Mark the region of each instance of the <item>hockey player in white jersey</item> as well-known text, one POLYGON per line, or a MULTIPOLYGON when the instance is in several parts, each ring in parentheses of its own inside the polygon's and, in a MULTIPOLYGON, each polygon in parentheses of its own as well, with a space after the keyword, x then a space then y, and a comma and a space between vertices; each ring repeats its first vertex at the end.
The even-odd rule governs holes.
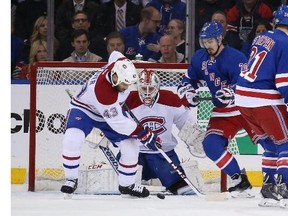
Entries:
MULTIPOLYGON (((205 134, 205 132, 198 129, 197 131, 196 119, 192 116, 190 111, 185 108, 178 96, 171 91, 167 90, 160 90, 160 79, 154 70, 144 69, 139 75, 139 79, 137 83, 137 87, 138 91, 132 91, 126 100, 126 104, 143 126, 147 126, 155 132, 157 133, 161 140, 162 148, 175 164, 177 164, 179 169, 184 172, 177 155, 174 149, 177 144, 177 140, 172 133, 172 126, 175 125, 179 129, 181 137, 186 141, 190 138, 192 138, 190 142, 193 142, 193 137, 198 137, 205 134), (196 132, 193 134, 192 129, 196 132)), ((141 146, 140 149, 139 160, 139 164, 143 166, 142 175, 142 180, 147 180, 158 178, 166 189, 174 194, 181 195, 190 195, 194 193, 184 180, 180 177, 178 173, 172 170, 171 166, 159 152, 141 146)), ((201 142, 198 143, 202 146, 201 142)))
POLYGON ((156 149, 155 144, 157 137, 157 133, 152 131, 148 126, 143 129, 130 119, 123 113, 121 105, 126 99, 130 93, 129 86, 137 82, 138 78, 136 70, 132 62, 129 60, 118 51, 113 51, 110 56, 107 65, 93 75, 83 86, 80 92, 72 98, 67 116, 66 129, 63 142, 63 164, 66 180, 65 184, 61 187, 61 191, 66 194, 71 194, 76 190, 77 186, 81 144, 84 143, 85 138, 91 131, 94 127, 101 130, 114 146, 119 147, 121 154, 118 170, 119 172, 119 190, 121 194, 126 194, 137 197, 145 197, 149 196, 149 191, 141 185, 135 184, 135 178, 137 167, 139 148, 142 143, 147 148, 156 149))

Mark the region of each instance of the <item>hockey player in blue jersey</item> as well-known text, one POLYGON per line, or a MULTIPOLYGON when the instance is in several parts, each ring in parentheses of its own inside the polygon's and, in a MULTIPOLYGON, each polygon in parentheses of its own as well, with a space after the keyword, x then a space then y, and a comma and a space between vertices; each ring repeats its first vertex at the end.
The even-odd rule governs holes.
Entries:
POLYGON ((276 198, 277 202, 277 196, 273 195, 276 191, 280 200, 280 207, 288 207, 288 115, 287 111, 288 95, 288 5, 281 5, 274 14, 275 29, 258 35, 253 41, 251 48, 250 57, 247 70, 242 72, 237 82, 235 98, 236 104, 244 117, 255 132, 255 133, 264 138, 269 136, 276 144, 269 149, 270 154, 274 154, 277 171, 277 176, 276 180, 277 186, 277 190, 275 190, 275 181, 272 176, 268 174, 261 191, 264 199, 259 205, 267 206, 271 200, 268 198, 276 198))
POLYGON ((143 56, 143 60, 146 61, 150 58, 155 59, 159 59, 159 50, 151 50, 148 45, 157 45, 160 39, 161 35, 156 32, 156 30, 161 21, 161 17, 160 12, 156 9, 151 6, 150 7, 146 7, 141 10, 140 23, 136 25, 123 28, 120 32, 124 39, 125 47, 124 55, 131 60, 134 60, 136 55, 139 53, 143 56))
POLYGON ((200 103, 198 94, 195 90, 202 86, 206 83, 211 93, 214 106, 208 125, 203 143, 203 147, 206 154, 224 173, 231 177, 233 185, 228 189, 232 196, 239 197, 252 197, 250 190, 252 187, 243 168, 242 172, 234 156, 227 150, 228 141, 233 138, 240 129, 244 128, 247 132, 254 143, 257 143, 257 138, 251 129, 247 125, 245 121, 241 116, 239 111, 234 104, 234 88, 238 77, 241 71, 247 68, 247 60, 244 54, 237 50, 226 45, 223 45, 222 41, 224 36, 224 29, 219 21, 205 23, 199 34, 199 41, 202 49, 197 50, 192 58, 188 71, 183 78, 182 83, 178 88, 178 95, 188 107, 195 107, 200 103))
POLYGON ((119 174, 118 178, 119 186, 119 190, 121 194, 129 195, 140 198, 149 196, 149 190, 142 186, 135 183, 139 150, 142 144, 151 149, 157 150, 155 144, 157 137, 157 133, 152 131, 148 126, 143 129, 125 115, 122 111, 121 105, 126 99, 130 93, 129 86, 137 82, 138 76, 135 67, 131 61, 117 51, 113 51, 109 57, 108 64, 95 73, 83 86, 79 93, 71 99, 70 106, 67 117, 66 129, 63 141, 63 165, 66 181, 60 190, 66 195, 72 193, 77 189, 78 173, 81 155, 81 146, 84 142, 86 137, 94 127, 100 129, 113 145, 119 147, 121 154, 118 168, 119 174))

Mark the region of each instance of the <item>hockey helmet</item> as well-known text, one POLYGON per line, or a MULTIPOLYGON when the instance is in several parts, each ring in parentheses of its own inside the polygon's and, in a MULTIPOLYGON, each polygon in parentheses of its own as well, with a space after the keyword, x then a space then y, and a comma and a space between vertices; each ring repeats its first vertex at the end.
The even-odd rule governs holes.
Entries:
POLYGON ((288 27, 288 5, 281 4, 283 5, 280 5, 278 9, 274 13, 274 21, 276 26, 279 25, 287 25, 288 27))
POLYGON ((145 69, 144 70, 140 72, 139 77, 139 81, 138 79, 137 85, 139 96, 142 102, 147 106, 151 106, 154 102, 159 91, 161 82, 159 76, 153 70, 145 69))
POLYGON ((118 85, 122 82, 128 85, 129 85, 133 84, 137 82, 138 78, 135 66, 134 65, 129 59, 123 59, 125 60, 120 60, 116 61, 111 71, 111 75, 112 85, 113 87, 118 85), (116 83, 114 83, 112 78, 114 74, 116 74, 118 78, 116 83))
POLYGON ((214 21, 212 22, 206 22, 203 26, 199 34, 199 42, 201 47, 204 48, 205 48, 203 43, 203 39, 210 39, 215 38, 217 41, 218 45, 220 45, 225 34, 224 29, 222 25, 219 21, 214 21))

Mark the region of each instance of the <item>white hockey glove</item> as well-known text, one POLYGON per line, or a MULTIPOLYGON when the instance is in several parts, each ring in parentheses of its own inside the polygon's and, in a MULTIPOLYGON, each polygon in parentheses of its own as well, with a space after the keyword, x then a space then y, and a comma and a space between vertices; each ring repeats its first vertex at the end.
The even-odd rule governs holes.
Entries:
POLYGON ((196 157, 202 158, 206 157, 205 153, 203 149, 203 145, 202 142, 205 136, 205 130, 200 128, 199 127, 197 124, 193 124, 188 121, 186 121, 186 122, 182 128, 179 132, 178 135, 181 140, 184 141, 187 146, 188 149, 191 154, 196 157))
POLYGON ((158 151, 158 148, 161 148, 161 141, 156 132, 154 132, 147 126, 146 126, 143 131, 140 132, 137 137, 142 144, 146 147, 152 150, 157 151, 158 151))
POLYGON ((192 86, 192 85, 187 83, 183 83, 178 86, 177 93, 179 97, 182 101, 182 102, 185 107, 194 107, 198 106, 200 102, 199 98, 200 98, 198 94, 192 86))
POLYGON ((228 104, 232 104, 234 101, 234 93, 233 89, 229 88, 222 88, 222 89, 217 91, 215 95, 215 99, 216 98, 222 103, 228 105, 228 104))

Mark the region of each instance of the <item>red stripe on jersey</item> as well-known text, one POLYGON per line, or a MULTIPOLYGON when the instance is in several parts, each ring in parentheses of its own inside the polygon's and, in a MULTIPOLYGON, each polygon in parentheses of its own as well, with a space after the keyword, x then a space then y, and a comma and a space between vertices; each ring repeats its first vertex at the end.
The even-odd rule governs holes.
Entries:
POLYGON ((226 151, 224 155, 223 154, 222 158, 215 164, 221 169, 226 166, 227 162, 230 162, 228 161, 232 158, 232 154, 227 151, 226 151))
POLYGON ((282 96, 279 94, 270 94, 258 92, 250 92, 237 89, 236 90, 236 94, 244 96, 259 98, 270 99, 282 99, 282 96))
POLYGON ((288 77, 283 77, 279 78, 275 78, 275 83, 278 84, 283 82, 284 83, 288 82, 288 77))
POLYGON ((76 160, 80 159, 80 156, 74 157, 70 157, 63 155, 62 156, 63 158, 67 160, 76 160))
POLYGON ((136 164, 130 165, 126 165, 119 162, 119 165, 125 168, 134 168, 138 165, 136 164))
POLYGON ((168 90, 159 90, 159 92, 160 96, 158 101, 156 102, 163 105, 166 105, 172 107, 180 107, 182 105, 182 101, 181 100, 178 96, 179 95, 177 95, 172 92, 168 90))
POLYGON ((288 159, 281 159, 277 161, 277 167, 284 166, 288 167, 288 159))
POLYGON ((266 159, 262 158, 262 166, 266 166, 275 167, 277 166, 277 159, 266 159))

